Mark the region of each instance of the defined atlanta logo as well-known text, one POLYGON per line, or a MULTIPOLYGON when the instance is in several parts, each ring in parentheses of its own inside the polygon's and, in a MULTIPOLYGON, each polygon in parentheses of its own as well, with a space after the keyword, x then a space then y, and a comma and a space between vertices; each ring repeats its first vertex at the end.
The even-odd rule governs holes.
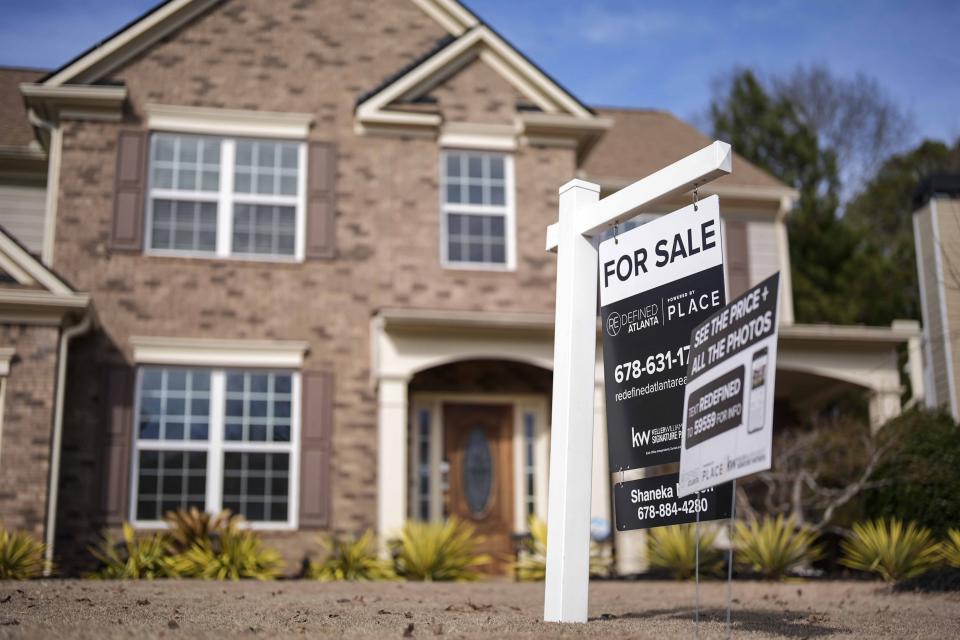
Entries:
POLYGON ((627 333, 633 333, 642 329, 660 324, 659 313, 659 305, 654 303, 642 308, 632 310, 626 313, 611 312, 607 317, 606 328, 608 335, 615 338, 625 327, 627 333))

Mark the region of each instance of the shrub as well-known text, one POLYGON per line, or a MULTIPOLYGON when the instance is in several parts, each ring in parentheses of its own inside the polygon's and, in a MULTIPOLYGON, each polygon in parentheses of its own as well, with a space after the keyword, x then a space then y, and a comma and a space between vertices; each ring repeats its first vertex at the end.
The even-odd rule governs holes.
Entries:
POLYGON ((960 529, 949 529, 947 533, 947 538, 942 544, 941 554, 944 561, 949 565, 956 568, 960 568, 960 529))
POLYGON ((877 520, 854 524, 852 535, 841 543, 844 553, 841 564, 854 569, 878 573, 886 582, 897 582, 920 575, 937 565, 940 559, 940 545, 933 540, 930 530, 910 522, 905 528, 902 521, 896 519, 888 520, 877 520))
MULTIPOLYGON (((696 526, 691 524, 660 527, 649 530, 648 537, 648 555, 651 566, 668 571, 674 579, 685 580, 694 576, 697 564, 696 559, 697 549, 696 526)), ((701 526, 699 557, 700 573, 706 575, 719 573, 723 566, 723 552, 714 546, 718 531, 712 527, 701 526)))
POLYGON ((179 574, 186 577, 221 580, 237 580, 243 578, 251 578, 260 580, 273 579, 282 571, 283 561, 277 552, 268 548, 263 548, 261 539, 256 532, 232 524, 224 529, 218 536, 200 539, 195 542, 187 549, 173 558, 172 565, 179 574))
POLYGON ((908 412, 886 424, 878 434, 878 438, 895 440, 893 449, 873 475, 872 481, 880 486, 866 493, 866 514, 871 518, 894 518, 928 528, 938 537, 960 522, 960 475, 956 471, 960 466, 960 429, 947 412, 934 413, 916 410, 908 412))
POLYGON ((203 511, 192 505, 189 509, 179 509, 167 512, 163 518, 169 526, 168 537, 171 548, 176 552, 181 552, 188 549, 196 543, 218 537, 229 527, 239 525, 242 521, 242 516, 233 516, 229 510, 224 510, 215 516, 203 511))
POLYGON ((455 518, 451 518, 442 523, 428 523, 408 521, 401 530, 400 538, 391 544, 397 574, 410 580, 431 581, 465 581, 477 579, 479 575, 474 569, 490 563, 491 557, 476 551, 476 546, 482 539, 475 536, 474 527, 455 518))
POLYGON ((122 529, 122 540, 118 542, 108 533, 104 535, 102 540, 98 546, 89 548, 92 555, 101 562, 101 567, 89 577, 104 579, 150 579, 170 577, 176 577, 178 573, 170 556, 169 544, 165 534, 159 533, 137 538, 132 526, 128 523, 124 523, 122 529))
MULTIPOLYGON (((529 538, 524 540, 519 556, 513 564, 513 569, 516 579, 522 581, 541 581, 545 579, 547 540, 547 523, 532 515, 528 520, 529 538)), ((591 542, 590 551, 590 566, 589 570, 591 576, 608 576, 610 568, 610 560, 604 552, 603 548, 595 542, 591 542)))
POLYGON ((734 543, 738 561, 767 579, 774 580, 782 579, 790 570, 802 565, 811 563, 822 555, 822 549, 815 544, 817 534, 808 526, 797 526, 793 518, 785 519, 782 514, 774 518, 766 515, 761 521, 754 520, 748 524, 743 522, 736 522, 734 543))
POLYGON ((11 532, 0 526, 0 580, 24 580, 38 576, 42 572, 43 564, 44 545, 25 532, 11 532))
POLYGON ((373 533, 369 528, 362 536, 345 538, 323 537, 318 540, 328 553, 324 560, 318 563, 311 563, 306 577, 323 581, 365 581, 391 579, 395 576, 390 562, 382 560, 378 556, 373 533))

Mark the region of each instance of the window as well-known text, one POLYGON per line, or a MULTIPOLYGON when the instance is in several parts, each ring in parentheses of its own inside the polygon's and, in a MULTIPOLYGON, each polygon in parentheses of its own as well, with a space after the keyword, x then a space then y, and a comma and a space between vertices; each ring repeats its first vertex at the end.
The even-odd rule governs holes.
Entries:
POLYGON ((524 489, 524 504, 526 517, 536 515, 536 415, 532 412, 525 412, 523 422, 523 467, 524 489))
POLYGON ((431 517, 431 458, 430 454, 431 446, 431 418, 430 411, 422 408, 417 414, 417 475, 416 479, 417 483, 416 491, 417 501, 416 513, 420 521, 429 521, 431 517))
POLYGON ((158 525, 167 511, 193 506, 213 513, 226 508, 245 517, 255 526, 295 526, 298 393, 298 374, 286 371, 253 371, 144 367, 139 372, 137 399, 136 444, 133 479, 133 520, 144 527, 158 525))
POLYGON ((304 182, 305 144, 298 142, 240 139, 155 132, 151 138, 147 236, 148 251, 156 254, 279 259, 302 259, 302 228, 304 216, 305 187, 304 182))
POLYGON ((512 157, 506 154, 457 151, 445 151, 442 155, 442 260, 445 265, 473 268, 495 267, 512 268, 514 264, 513 227, 513 190, 512 157))

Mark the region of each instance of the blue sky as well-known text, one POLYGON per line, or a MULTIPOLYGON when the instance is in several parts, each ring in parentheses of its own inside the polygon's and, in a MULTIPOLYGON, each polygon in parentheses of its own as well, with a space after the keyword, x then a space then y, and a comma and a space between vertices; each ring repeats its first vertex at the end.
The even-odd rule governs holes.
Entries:
MULTIPOLYGON (((470 0, 467 5, 585 102, 602 105, 662 108, 694 120, 709 102, 711 80, 735 66, 752 67, 764 73, 787 72, 798 64, 824 63, 841 75, 863 72, 876 78, 894 99, 915 116, 917 136, 952 140, 960 136, 960 47, 956 46, 960 25, 960 1, 813 0, 695 1, 619 0, 470 0)), ((0 64, 56 67, 156 4, 153 0, 0 0, 0 64)))

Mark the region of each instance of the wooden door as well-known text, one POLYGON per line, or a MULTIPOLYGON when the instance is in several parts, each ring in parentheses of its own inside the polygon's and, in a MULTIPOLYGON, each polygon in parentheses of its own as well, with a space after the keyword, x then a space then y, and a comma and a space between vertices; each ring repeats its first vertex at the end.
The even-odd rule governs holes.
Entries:
POLYGON ((513 474, 512 437, 513 409, 511 405, 465 404, 445 404, 444 409, 444 457, 449 465, 447 501, 446 507, 449 514, 472 524, 483 540, 478 549, 494 558, 486 570, 493 573, 505 573, 513 556, 513 474))

